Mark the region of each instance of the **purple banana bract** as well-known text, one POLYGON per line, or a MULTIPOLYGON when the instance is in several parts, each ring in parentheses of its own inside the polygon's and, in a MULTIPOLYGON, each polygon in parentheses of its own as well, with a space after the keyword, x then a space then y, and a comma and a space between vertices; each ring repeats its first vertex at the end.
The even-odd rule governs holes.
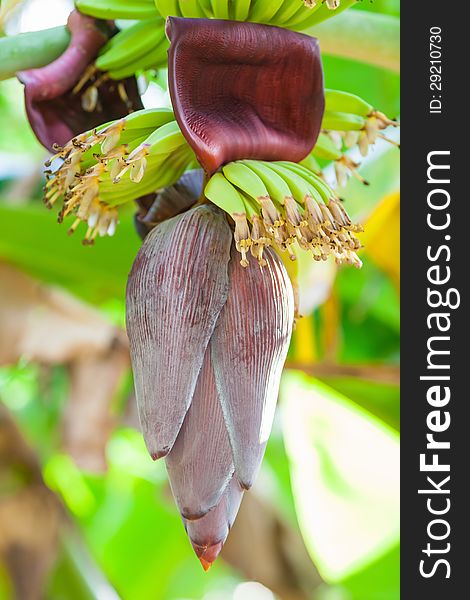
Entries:
POLYGON ((318 42, 315 38, 282 28, 254 23, 207 19, 189 19, 169 17, 167 21, 167 34, 171 41, 169 52, 168 75, 169 89, 176 118, 183 133, 206 172, 211 174, 224 163, 239 159, 287 160, 300 162, 311 150, 319 134, 324 108, 323 75, 318 42))
POLYGON ((267 249, 265 255, 266 264, 262 269, 252 257, 247 268, 241 266, 233 242, 232 232, 222 211, 211 205, 201 204, 156 226, 146 237, 129 276, 127 292, 127 324, 140 418, 147 446, 154 459, 165 455, 172 490, 195 551, 205 569, 214 561, 221 549, 238 510, 244 489, 251 487, 260 465, 272 424, 281 373, 287 352, 293 323, 294 307, 292 286, 281 260, 273 250, 267 249))
POLYGON ((71 40, 69 46, 59 58, 44 67, 20 72, 16 75, 24 85, 26 112, 31 128, 42 145, 52 152, 56 145, 63 146, 75 136, 105 122, 120 118, 132 111, 143 108, 134 77, 118 82, 108 79, 90 67, 99 50, 113 33, 113 29, 107 21, 100 21, 82 14, 75 10, 69 16, 67 25, 71 33, 71 40))

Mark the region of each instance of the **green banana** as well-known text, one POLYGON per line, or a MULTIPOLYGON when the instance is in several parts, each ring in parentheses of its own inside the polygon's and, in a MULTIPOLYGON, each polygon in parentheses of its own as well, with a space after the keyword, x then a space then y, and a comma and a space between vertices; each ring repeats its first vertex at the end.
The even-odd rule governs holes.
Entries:
POLYGON ((268 162, 270 163, 265 163, 268 167, 270 169, 285 181, 290 191, 290 195, 301 205, 305 205, 305 198, 312 195, 311 187, 305 179, 286 166, 277 162, 268 162))
POLYGON ((144 145, 148 147, 148 155, 159 154, 169 154, 181 146, 186 145, 186 141, 176 121, 173 120, 163 125, 156 130, 145 140, 144 145))
POLYGON ((276 163, 296 173, 307 181, 310 185, 310 191, 317 202, 323 202, 327 205, 331 198, 335 198, 335 195, 326 182, 317 175, 305 167, 297 163, 292 163, 284 161, 280 161, 276 163))
POLYGON ((159 17, 153 19, 145 20, 138 22, 114 36, 114 42, 111 48, 107 49, 104 47, 95 63, 96 67, 103 71, 109 71, 121 68, 136 60, 150 51, 161 42, 165 34, 162 19, 159 17))
POLYGON ((314 13, 307 16, 305 20, 291 27, 296 30, 302 31, 307 29, 332 17, 339 14, 352 5, 357 3, 360 0, 341 0, 341 2, 333 0, 321 0, 319 3, 320 5, 314 13))
POLYGON ((179 7, 178 0, 154 0, 155 6, 159 13, 165 18, 169 16, 182 16, 182 14, 179 7))
POLYGON ((179 0, 179 9, 183 17, 188 18, 204 18, 207 16, 197 0, 179 0))
POLYGON ((321 168, 319 164, 316 160, 312 155, 313 154, 308 154, 299 164, 305 167, 311 171, 318 175, 322 173, 321 168))
POLYGON ((300 10, 290 19, 285 23, 285 27, 290 28, 294 28, 297 26, 299 26, 307 20, 312 18, 313 14, 319 9, 322 3, 322 0, 317 0, 316 4, 308 6, 304 3, 304 7, 300 10))
POLYGON ((345 112, 332 112, 328 111, 324 113, 322 124, 322 129, 336 131, 361 131, 366 125, 367 119, 359 115, 345 112))
POLYGON ((284 0, 254 0, 256 1, 251 3, 251 7, 248 19, 253 22, 264 23, 270 23, 272 19, 276 13, 283 4, 284 0))
POLYGON ((127 0, 76 0, 75 4, 78 10, 83 13, 97 18, 106 19, 133 19, 137 20, 153 18, 158 15, 154 4, 152 0, 134 0, 130 2, 127 0))
POLYGON ((233 184, 245 192, 250 196, 258 200, 269 197, 269 194, 261 178, 247 166, 239 162, 231 162, 224 166, 223 169, 224 176, 233 184))
POLYGON ((318 138, 316 143, 312 151, 313 156, 321 159, 328 160, 339 160, 343 156, 341 152, 336 147, 332 140, 325 134, 321 133, 318 138))
POLYGON ((124 118, 125 123, 125 127, 124 131, 135 129, 145 129, 150 128, 153 130, 175 119, 171 109, 162 107, 162 108, 143 109, 130 114, 124 118))
POLYGON ((271 198, 280 204, 285 205, 285 199, 292 195, 292 194, 287 184, 283 178, 279 176, 276 172, 269 168, 268 164, 263 161, 251 160, 244 160, 240 162, 248 167, 257 175, 261 178, 271 198))
POLYGON ((213 13, 212 9, 211 0, 198 0, 198 3, 202 11, 204 16, 207 18, 211 18, 213 17, 213 13))
POLYGON ((243 198, 240 193, 227 179, 221 172, 214 174, 210 179, 205 187, 204 194, 208 199, 230 215, 239 214, 246 214, 246 208, 243 198))
POLYGON ((260 208, 258 203, 250 196, 244 192, 240 190, 238 190, 243 199, 245 207, 247 219, 252 223, 254 219, 259 218, 260 212, 260 208))
POLYGON ((252 244, 251 234, 247 220, 247 213, 249 213, 252 221, 257 218, 256 213, 245 200, 242 195, 226 178, 223 174, 219 172, 213 175, 207 184, 204 191, 205 196, 212 202, 227 213, 233 218, 235 225, 234 237, 236 248, 240 252, 242 257, 240 262, 242 266, 246 267, 249 263, 246 256, 252 244))
POLYGON ((137 26, 144 27, 150 22, 152 22, 158 25, 158 22, 161 26, 165 25, 163 19, 159 16, 152 19, 147 19, 140 21, 134 23, 118 31, 118 33, 109 39, 103 47, 99 51, 99 56, 106 54, 112 50, 116 46, 118 46, 125 42, 127 39, 134 36, 135 29, 137 26))
POLYGON ((272 23, 278 25, 285 25, 296 13, 305 8, 304 5, 303 0, 285 0, 280 8, 274 16, 273 15, 272 23))
POLYGON ((213 15, 216 19, 230 19, 229 8, 229 0, 211 0, 211 3, 213 15))
POLYGON ((242 21, 246 21, 250 12, 251 8, 252 2, 251 0, 234 0, 234 5, 233 5, 231 13, 234 20, 242 21))
POLYGON ((330 112, 350 113, 364 117, 369 116, 373 111, 373 106, 355 94, 338 90, 329 89, 325 89, 325 111, 330 112))
POLYGON ((135 74, 139 71, 143 71, 149 69, 157 69, 166 64, 169 42, 165 35, 163 36, 159 44, 152 50, 130 63, 125 65, 121 68, 115 70, 109 71, 109 75, 112 79, 119 80, 129 77, 135 74))
POLYGON ((115 143, 128 143, 137 137, 146 137, 156 129, 169 122, 174 120, 174 115, 172 110, 168 108, 155 108, 153 109, 143 109, 126 115, 123 119, 106 123, 96 128, 95 132, 98 136, 103 132, 109 128, 109 133, 105 139, 115 135, 115 131, 120 135, 115 139, 115 143))

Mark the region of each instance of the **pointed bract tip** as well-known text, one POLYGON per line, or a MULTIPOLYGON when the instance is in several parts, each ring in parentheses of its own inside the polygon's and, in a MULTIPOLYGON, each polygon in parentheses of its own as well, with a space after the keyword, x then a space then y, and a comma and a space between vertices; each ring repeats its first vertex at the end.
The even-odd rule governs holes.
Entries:
POLYGON ((223 540, 215 544, 207 546, 201 546, 192 542, 193 549, 198 557, 205 572, 207 572, 217 558, 221 551, 223 546, 223 540))
POLYGON ((156 461, 168 455, 170 449, 169 448, 165 448, 160 450, 150 452, 150 457, 151 455, 152 460, 156 461))

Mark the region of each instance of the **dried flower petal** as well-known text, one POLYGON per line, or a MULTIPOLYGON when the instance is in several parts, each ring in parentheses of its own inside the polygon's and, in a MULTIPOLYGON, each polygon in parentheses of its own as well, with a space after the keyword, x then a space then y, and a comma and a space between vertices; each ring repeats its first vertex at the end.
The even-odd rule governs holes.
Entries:
POLYGON ((210 174, 223 164, 237 159, 256 158, 268 160, 282 160, 300 161, 310 152, 318 136, 324 109, 323 78, 318 44, 315 38, 281 28, 264 25, 221 20, 169 18, 166 23, 171 42, 169 53, 169 87, 176 118, 182 131, 205 170, 210 174))

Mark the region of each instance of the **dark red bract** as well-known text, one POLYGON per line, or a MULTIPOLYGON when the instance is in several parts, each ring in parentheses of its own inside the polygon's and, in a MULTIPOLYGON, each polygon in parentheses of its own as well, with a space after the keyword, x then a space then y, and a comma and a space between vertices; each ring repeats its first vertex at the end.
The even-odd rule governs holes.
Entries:
POLYGON ((67 25, 71 33, 71 40, 69 46, 61 56, 47 66, 18 73, 18 77, 25 87, 25 102, 27 115, 31 128, 42 145, 52 152, 54 144, 62 146, 75 136, 108 121, 120 118, 134 110, 143 108, 134 77, 121 82, 121 94, 118 89, 118 82, 111 80, 104 80, 97 86, 97 104, 94 110, 84 110, 82 103, 83 94, 101 77, 98 73, 93 74, 77 94, 73 89, 97 54, 99 49, 108 39, 111 34, 110 25, 104 21, 100 21, 74 11, 70 14, 67 25))
POLYGON ((167 34, 171 41, 169 52, 169 87, 176 118, 182 131, 206 172, 211 174, 225 163, 242 158, 300 161, 310 152, 319 134, 324 108, 323 77, 318 41, 314 38, 281 28, 253 23, 168 17, 167 34))

